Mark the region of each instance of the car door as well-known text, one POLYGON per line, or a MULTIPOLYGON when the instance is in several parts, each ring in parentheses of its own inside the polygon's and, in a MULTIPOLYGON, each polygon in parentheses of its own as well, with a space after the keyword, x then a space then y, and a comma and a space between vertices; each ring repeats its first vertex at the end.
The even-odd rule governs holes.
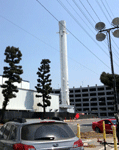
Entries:
POLYGON ((100 130, 100 132, 103 132, 103 120, 99 121, 99 123, 98 121, 97 126, 100 130))
POLYGON ((108 120, 104 120, 105 122, 105 129, 108 134, 110 131, 112 131, 111 125, 113 124, 108 120))

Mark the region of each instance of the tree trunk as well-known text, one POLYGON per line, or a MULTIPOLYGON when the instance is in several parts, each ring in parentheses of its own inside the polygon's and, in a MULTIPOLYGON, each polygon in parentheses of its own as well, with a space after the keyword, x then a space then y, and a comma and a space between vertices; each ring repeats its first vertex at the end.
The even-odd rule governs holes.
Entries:
POLYGON ((0 117, 0 122, 3 123, 4 121, 4 119, 6 107, 8 103, 9 99, 7 98, 5 98, 5 102, 4 100, 3 104, 0 117))
POLYGON ((45 118, 45 98, 43 94, 43 118, 45 118))

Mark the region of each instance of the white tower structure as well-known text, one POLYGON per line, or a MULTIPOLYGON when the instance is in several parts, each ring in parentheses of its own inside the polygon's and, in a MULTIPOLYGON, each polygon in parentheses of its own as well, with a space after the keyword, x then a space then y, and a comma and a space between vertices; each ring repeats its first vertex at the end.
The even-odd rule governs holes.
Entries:
POLYGON ((69 93, 68 78, 68 68, 67 53, 67 38, 66 33, 67 35, 66 30, 66 22, 64 21, 59 21, 59 30, 60 46, 60 62, 61 66, 60 64, 61 70, 61 99, 62 101, 61 106, 64 108, 68 108, 69 102, 69 93))

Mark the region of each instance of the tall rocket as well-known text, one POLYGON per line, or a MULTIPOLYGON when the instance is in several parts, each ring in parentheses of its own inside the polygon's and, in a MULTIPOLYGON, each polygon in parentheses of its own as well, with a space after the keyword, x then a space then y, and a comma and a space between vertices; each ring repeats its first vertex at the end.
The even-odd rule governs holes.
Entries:
POLYGON ((59 21, 59 31, 60 47, 60 60, 61 76, 61 101, 62 101, 61 105, 64 106, 69 105, 69 93, 68 78, 68 68, 67 53, 67 38, 66 33, 67 35, 66 28, 66 23, 63 19, 62 21, 59 21))

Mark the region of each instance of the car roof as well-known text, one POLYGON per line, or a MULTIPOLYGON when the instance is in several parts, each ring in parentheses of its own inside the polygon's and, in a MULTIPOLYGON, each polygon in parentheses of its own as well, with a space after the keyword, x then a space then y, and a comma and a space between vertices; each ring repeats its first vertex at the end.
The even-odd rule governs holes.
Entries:
POLYGON ((105 120, 117 120, 114 118, 108 118, 106 119, 102 119, 105 120))
POLYGON ((109 120, 109 121, 113 120, 117 120, 114 118, 105 118, 107 119, 102 119, 97 122, 99 122, 105 120, 109 120))
POLYGON ((26 125, 30 124, 43 123, 59 123, 68 124, 62 121, 56 120, 54 120, 50 119, 52 120, 48 119, 42 119, 44 120, 40 119, 26 119, 26 121, 21 122, 23 121, 19 122, 19 120, 17 121, 18 120, 6 122, 9 123, 19 125, 26 125))

